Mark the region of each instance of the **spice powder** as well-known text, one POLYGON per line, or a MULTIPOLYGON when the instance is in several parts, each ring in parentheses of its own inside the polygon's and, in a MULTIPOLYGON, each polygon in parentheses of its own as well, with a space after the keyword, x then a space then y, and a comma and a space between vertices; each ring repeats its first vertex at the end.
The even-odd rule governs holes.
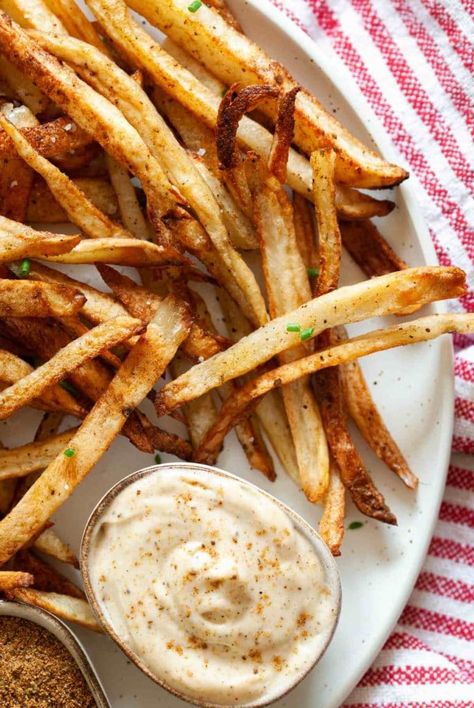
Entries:
POLYGON ((6 616, 0 618, 0 707, 5 708, 89 708, 96 708, 96 703, 78 666, 66 647, 46 629, 32 622, 16 617, 6 616))

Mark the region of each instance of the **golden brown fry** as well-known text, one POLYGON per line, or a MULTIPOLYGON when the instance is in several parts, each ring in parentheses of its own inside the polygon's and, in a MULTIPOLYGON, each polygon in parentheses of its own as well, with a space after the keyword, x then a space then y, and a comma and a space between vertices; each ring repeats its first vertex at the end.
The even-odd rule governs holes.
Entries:
POLYGON ((382 217, 391 213, 395 206, 394 202, 387 200, 380 200, 376 199, 372 196, 343 185, 337 185, 336 190, 336 207, 339 218, 343 220, 355 220, 368 219, 374 217, 382 217))
POLYGON ((34 116, 45 111, 48 105, 48 98, 33 84, 29 78, 20 71, 12 64, 2 56, 0 58, 0 76, 5 80, 15 96, 31 111, 34 116))
POLYGON ((65 317, 73 315, 81 309, 85 301, 85 297, 78 291, 63 285, 33 282, 26 280, 6 280, 0 279, 0 317, 65 317))
POLYGON ((0 592, 7 592, 12 591, 17 588, 28 587, 34 583, 34 576, 27 572, 11 571, 0 571, 0 592))
POLYGON ((77 568, 80 566, 76 556, 72 550, 57 534, 53 528, 48 528, 41 533, 35 540, 33 544, 34 548, 50 557, 77 568))
MULTIPOLYGON (((229 430, 239 421, 249 415, 262 397, 276 388, 289 384, 304 376, 323 370, 336 371, 335 367, 361 357, 386 349, 432 339, 450 331, 470 333, 474 330, 474 315, 453 315, 434 315, 383 330, 378 330, 350 340, 344 343, 316 353, 267 372, 250 381, 225 402, 219 413, 219 418, 214 427, 208 434, 201 448, 216 449, 229 430)), ((350 469, 345 471, 348 485, 351 479, 351 473, 359 472, 363 480, 363 469, 359 470, 354 461, 350 461, 350 469)), ((339 387, 332 388, 328 387, 326 402, 333 393, 340 397, 339 387)), ((354 493, 359 493, 359 502, 363 505, 363 489, 353 488, 354 493)))
POLYGON ((63 450, 67 447, 67 444, 77 430, 77 427, 72 429, 55 435, 51 437, 37 442, 33 442, 16 448, 0 450, 0 480, 16 478, 22 477, 43 469, 63 450))
POLYGON ((0 262, 11 262, 26 257, 31 257, 63 254, 69 251, 80 242, 80 236, 76 235, 54 234, 49 232, 33 230, 29 227, 10 220, 0 215, 0 262))
POLYGON ((103 631, 97 622, 88 604, 85 600, 54 592, 46 592, 30 588, 26 589, 15 589, 10 593, 16 600, 42 608, 64 620, 72 622, 91 630, 98 632, 103 631))
POLYGON ((294 194, 293 199, 293 217, 295 234, 298 250, 307 269, 314 269, 319 270, 319 256, 317 252, 315 239, 316 238, 311 205, 305 198, 298 194, 294 194))
MULTIPOLYGON (((65 223, 68 219, 66 212, 54 198, 46 183, 42 179, 38 179, 33 182, 26 215, 26 221, 30 223, 65 223)), ((107 216, 114 219, 119 216, 119 209, 113 186, 102 177, 81 177, 73 179, 74 183, 100 211, 104 212, 107 216)))
POLYGON ((354 260, 368 277, 384 274, 407 268, 408 264, 398 256, 376 228, 370 221, 364 220, 360 221, 342 221, 340 227, 343 244, 354 260))
MULTIPOLYGON (((42 155, 51 159, 60 159, 76 153, 88 146, 92 141, 91 136, 67 117, 60 117, 50 122, 30 128, 23 128, 21 131, 30 144, 42 155), (66 130, 66 125, 71 127, 66 130)), ((16 157, 17 153, 14 144, 3 131, 0 135, 0 155, 1 159, 16 157)))
POLYGON ((416 488, 418 484, 418 479, 413 473, 395 441, 386 426, 372 398, 358 361, 354 361, 341 368, 341 380, 348 411, 368 444, 379 458, 396 474, 401 478, 405 485, 412 489, 416 488))
MULTIPOLYGON (((197 13, 190 13, 185 2, 178 0, 129 0, 130 6, 159 28, 220 78, 227 83, 242 82, 246 84, 267 83, 279 89, 289 90, 296 86, 296 82, 283 66, 269 57, 260 47, 233 28, 214 10, 203 5, 197 13)), ((295 142, 307 155, 328 142, 337 149, 337 181, 346 184, 363 187, 380 187, 398 184, 406 178, 407 174, 402 168, 388 163, 349 133, 333 115, 325 111, 319 102, 307 91, 303 90, 297 100, 295 142)), ((97 10, 112 6, 111 0, 92 0, 90 4, 96 16, 101 17, 97 10)))
POLYGON ((276 355, 301 343, 300 332, 287 332, 287 323, 298 323, 302 330, 311 330, 310 337, 314 337, 324 329, 381 315, 391 314, 416 304, 422 305, 436 300, 462 296, 465 292, 465 275, 459 268, 427 267, 413 268, 379 277, 350 286, 342 287, 337 290, 312 300, 287 315, 276 318, 238 342, 224 352, 217 354, 209 360, 193 367, 190 371, 169 383, 160 392, 155 402, 159 415, 164 414, 184 403, 220 385, 225 381, 245 374, 276 355))
POLYGON ((189 262, 174 246, 157 244, 146 241, 140 241, 134 238, 96 238, 89 240, 82 240, 73 248, 66 253, 56 256, 38 255, 39 258, 53 262, 73 264, 84 264, 107 263, 140 267, 145 266, 177 265, 189 262))
POLYGON ((226 85, 218 79, 184 49, 173 42, 167 36, 161 45, 171 57, 172 56, 179 64, 187 69, 191 73, 207 88, 221 98, 226 89, 226 85))
POLYGON ((345 502, 345 495, 346 491, 341 479, 340 474, 335 462, 331 460, 329 485, 324 504, 323 514, 319 522, 318 531, 334 556, 339 556, 344 534, 345 502))
POLYGON ((150 236, 150 229, 140 207, 135 189, 131 182, 129 172, 109 156, 106 156, 106 162, 110 177, 117 199, 121 217, 123 223, 131 234, 136 238, 147 240, 150 236))
POLYGON ((0 419, 4 419, 42 393, 48 387, 58 382, 72 370, 76 368, 86 361, 93 358, 103 350, 114 346, 142 329, 143 325, 141 321, 128 317, 120 317, 98 326, 91 330, 80 338, 71 342, 47 362, 0 393, 0 419))
MULTIPOLYGON (((93 45, 102 51, 105 55, 109 55, 109 51, 107 47, 101 39, 92 22, 90 22, 77 3, 73 0, 45 0, 51 10, 62 23, 66 29, 68 33, 93 45)), ((36 26, 36 29, 43 31, 45 30, 44 26, 36 26)))
POLYGON ((69 445, 73 452, 72 456, 59 455, 46 469, 22 499, 0 523, 0 563, 4 562, 41 530, 48 519, 71 494, 110 445, 125 423, 128 411, 135 408, 145 397, 176 352, 179 345, 187 335, 189 328, 189 318, 186 310, 171 297, 163 301, 153 320, 129 354, 107 389, 91 410, 69 445))
POLYGON ((206 0, 205 4, 213 8, 225 19, 228 24, 238 31, 242 31, 241 27, 238 21, 229 8, 225 0, 206 0))
POLYGON ((340 263, 342 250, 340 233, 337 218, 335 203, 335 195, 334 170, 336 155, 333 149, 320 149, 311 154, 311 163, 313 170, 313 193, 319 240, 319 274, 316 284, 316 295, 322 295, 338 287, 340 274, 340 263))
MULTIPOLYGON (((23 161, 17 157, 4 161, 0 175, 0 210, 3 215, 16 221, 24 221, 33 180, 33 172, 23 161)), ((26 106, 16 106, 12 103, 4 103, 0 110, 0 116, 5 116, 20 129, 38 125, 37 119, 26 106)))
POLYGON ((131 237, 130 233, 125 229, 112 221, 94 205, 74 182, 70 178, 37 152, 15 127, 0 115, 0 125, 12 140, 19 155, 31 168, 41 175, 48 185, 57 202, 62 206, 70 221, 76 225, 88 236, 92 238, 119 237, 124 238, 131 237))
POLYGON ((12 18, 22 26, 28 29, 35 28, 54 33, 65 33, 66 31, 64 27, 54 13, 49 9, 45 0, 2 0, 1 5, 1 9, 6 11, 12 18))
POLYGON ((53 592, 62 594, 77 598, 86 599, 84 593, 80 588, 67 578, 57 571, 50 565, 30 551, 22 551, 15 557, 14 564, 15 569, 30 573, 34 579, 33 585, 36 590, 47 592, 53 592))

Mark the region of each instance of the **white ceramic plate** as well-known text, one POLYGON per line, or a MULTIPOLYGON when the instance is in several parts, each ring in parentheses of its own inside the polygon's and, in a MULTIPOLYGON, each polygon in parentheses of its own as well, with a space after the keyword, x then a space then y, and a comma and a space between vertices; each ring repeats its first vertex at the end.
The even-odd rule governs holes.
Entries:
MULTIPOLYGON (((378 354, 362 361, 371 389, 389 427, 421 482, 416 494, 408 492, 390 471, 381 465, 357 435, 357 441, 371 472, 398 518, 399 526, 393 529, 365 519, 350 505, 347 521, 365 520, 363 528, 347 532, 339 565, 342 577, 343 605, 340 622, 331 645, 322 661, 296 690, 276 705, 304 708, 335 708, 341 704, 375 658, 405 605, 420 569, 431 537, 444 486, 451 442, 453 399, 452 357, 450 340, 446 337, 436 341, 378 354)), ((313 91, 329 109, 333 109, 350 130, 366 142, 374 142, 387 158, 397 161, 397 157, 368 106, 337 57, 324 48, 324 53, 265 0, 228 0, 251 37, 287 66, 301 82, 313 91)), ((79 633, 94 662, 114 708, 175 708, 183 704, 150 681, 122 655, 111 640, 79 629, 79 633)), ((153 459, 136 451, 126 440, 116 442, 91 475, 57 514, 57 529, 77 550, 85 523, 91 510, 106 491, 122 477, 139 468, 152 464, 153 459)), ((383 221, 382 230, 399 254, 413 266, 437 261, 427 233, 414 208, 415 197, 409 183, 396 190, 397 210, 383 221)), ((239 474, 281 498, 311 523, 316 524, 320 511, 308 503, 281 470, 277 481, 272 485, 250 469, 234 437, 230 435, 219 461, 220 467, 239 474)), ((1 438, 10 445, 29 441, 36 412, 26 411, 0 427, 1 438)), ((363 279, 362 273, 345 258, 344 276, 346 283, 363 279)), ((90 268, 76 267, 73 272, 80 278, 90 279, 90 268)), ((374 321, 359 324, 353 331, 369 330, 378 324, 374 321)))

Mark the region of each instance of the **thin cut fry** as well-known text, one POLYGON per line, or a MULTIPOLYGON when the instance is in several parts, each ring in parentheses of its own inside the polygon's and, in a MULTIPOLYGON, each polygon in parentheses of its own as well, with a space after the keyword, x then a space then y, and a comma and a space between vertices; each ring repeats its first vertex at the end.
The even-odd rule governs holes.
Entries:
POLYGON ((344 534, 345 502, 345 495, 346 491, 341 479, 339 471, 334 461, 332 459, 330 469, 330 474, 329 485, 324 504, 323 514, 320 520, 318 529, 321 536, 331 551, 334 556, 339 556, 344 534))
POLYGON ((56 256, 50 256, 38 254, 39 258, 53 262, 73 264, 84 264, 107 263, 140 267, 145 266, 178 265, 189 261, 173 246, 157 244, 146 241, 140 241, 134 238, 96 238, 94 239, 81 241, 73 248, 66 253, 56 256))
POLYGON ((376 275, 381 275, 398 270, 402 270, 408 267, 407 263, 400 258, 393 250, 374 225, 369 221, 343 221, 340 225, 343 244, 354 260, 368 277, 376 275))
POLYGON ((78 568, 79 564, 76 556, 72 550, 57 534, 53 528, 48 528, 39 535, 35 540, 33 544, 35 549, 55 559, 78 568))
POLYGON ((2 0, 1 8, 7 12, 14 20, 27 29, 41 28, 45 31, 56 33, 67 33, 61 22, 49 8, 44 0, 2 0))
POLYGON ((20 587, 28 587, 34 583, 34 576, 27 572, 11 571, 0 571, 0 592, 8 592, 20 587))
POLYGON ((189 320, 187 312, 172 297, 164 300, 154 318, 129 354, 107 389, 91 410, 73 439, 68 444, 73 453, 70 457, 61 453, 46 469, 22 499, 0 523, 0 564, 4 562, 41 530, 48 519, 71 494, 110 445, 125 423, 128 411, 135 408, 145 397, 176 352, 177 348, 189 331, 189 320))
MULTIPOLYGON (((60 117, 50 122, 30 128, 25 128, 20 131, 31 145, 44 157, 57 160, 78 152, 88 146, 92 141, 91 135, 73 123, 69 117, 60 117)), ((13 143, 3 131, 0 135, 0 155, 1 159, 16 157, 17 152, 13 143)))
POLYGON ((14 589, 11 594, 16 600, 39 607, 48 611, 64 620, 72 622, 91 630, 98 632, 103 632, 95 618, 89 605, 85 600, 58 593, 41 591, 31 588, 25 589, 14 589))
MULTIPOLYGON (((187 0, 129 0, 130 6, 159 28, 220 78, 227 83, 242 82, 246 84, 267 83, 286 91, 295 87, 296 82, 283 66, 269 57, 263 50, 237 30, 233 28, 214 10, 203 5, 197 13, 189 13, 187 0)), ((308 155, 327 141, 337 149, 337 181, 354 186, 369 187, 393 186, 404 180, 408 175, 402 168, 388 163, 349 133, 332 114, 326 112, 319 102, 307 91, 303 89, 297 101, 295 142, 308 155)), ((96 8, 112 7, 108 0, 91 0, 90 4, 96 16, 103 20, 96 8)))
POLYGON ((2 56, 0 59, 0 75, 7 83, 10 89, 14 92, 14 96, 18 97, 22 104, 29 108, 34 116, 45 111, 48 105, 48 98, 33 84, 29 78, 20 71, 12 64, 2 56))
POLYGON ((368 219, 374 217, 383 217, 391 213, 395 206, 394 202, 387 200, 377 200, 373 196, 365 194, 357 190, 341 185, 337 185, 336 192, 336 208, 340 219, 347 220, 355 220, 368 219))
POLYGON ((335 203, 334 168, 336 156, 334 150, 320 149, 311 154, 311 163, 313 170, 313 192, 319 239, 319 275, 317 281, 316 294, 321 295, 337 288, 339 283, 341 253, 342 249, 340 233, 337 218, 335 203))
POLYGON ((88 236, 92 238, 117 237, 126 238, 132 236, 127 230, 112 221, 94 205, 74 182, 70 178, 37 152, 15 127, 0 115, 0 125, 12 140, 20 156, 29 166, 43 177, 56 200, 63 208, 71 222, 75 224, 88 236))
POLYGON ((140 207, 134 186, 132 185, 128 171, 112 158, 106 155, 106 162, 112 184, 116 194, 122 221, 125 226, 134 237, 144 240, 150 239, 150 229, 140 207))
POLYGON ((174 381, 167 384, 160 392, 155 402, 157 411, 161 415, 233 378, 243 375, 276 355, 301 343, 300 332, 287 332, 287 323, 298 323, 302 330, 311 330, 309 339, 324 329, 377 316, 391 314, 414 304, 422 305, 435 300, 462 296, 465 291, 465 274, 457 268, 428 267, 414 268, 383 276, 351 286, 347 286, 312 300, 287 315, 275 319, 238 342, 224 352, 216 354, 212 359, 197 365, 174 381))
MULTIPOLYGON (((1 214, 16 221, 24 221, 34 176, 30 168, 20 159, 16 158, 4 160, 2 170, 0 174, 0 198, 1 214)), ((26 106, 16 106, 11 103, 6 103, 1 106, 0 115, 6 115, 9 121, 21 128, 36 126, 38 122, 36 118, 26 106)))
MULTIPOLYGON (((93 23, 91 23, 78 5, 74 0, 45 0, 50 9, 63 24, 69 34, 86 41, 101 50, 105 55, 109 56, 109 50, 99 36, 93 23)), ((36 29, 43 31, 45 30, 44 26, 36 26, 36 29)))
POLYGON ((65 317, 73 315, 81 309, 85 301, 85 297, 78 291, 63 285, 35 282, 24 280, 6 280, 0 279, 0 317, 7 317, 65 317))
POLYGON ((61 380, 67 373, 98 354, 103 350, 114 346, 125 339, 141 330, 143 326, 141 321, 128 317, 120 317, 98 326, 80 338, 71 342, 50 360, 0 393, 0 419, 4 419, 42 393, 48 387, 61 380))
POLYGON ((15 558, 14 567, 18 570, 29 573, 34 577, 34 589, 47 592, 54 592, 82 599, 85 599, 85 594, 78 586, 64 576, 43 560, 29 551, 22 551, 15 558))
POLYGON ((0 450, 0 480, 16 478, 22 477, 43 469, 63 450, 67 447, 67 444, 78 429, 75 428, 55 435, 50 438, 36 442, 29 443, 20 447, 4 450, 0 450))
POLYGON ((63 254, 69 251, 80 242, 80 236, 74 235, 55 234, 48 232, 35 231, 29 227, 10 220, 0 215, 0 262, 11 262, 26 257, 31 257, 63 254))
POLYGON ((319 272, 319 256, 317 252, 315 240, 316 236, 313 220, 312 211, 310 203, 299 194, 294 194, 293 199, 293 217, 296 240, 299 252, 307 269, 315 269, 319 272))
POLYGON ((218 79, 210 72, 198 61, 182 48, 170 40, 169 37, 165 37, 162 46, 166 51, 170 55, 181 65, 187 69, 191 73, 208 89, 220 97, 225 93, 226 85, 218 79))
MULTIPOLYGON (((26 221, 30 223, 63 223, 69 220, 65 211, 55 199, 45 182, 39 178, 34 181, 30 195, 27 210, 26 221)), ((114 219, 119 217, 119 209, 114 189, 110 183, 101 177, 80 177, 72 179, 74 183, 100 211, 104 212, 109 217, 114 219)))

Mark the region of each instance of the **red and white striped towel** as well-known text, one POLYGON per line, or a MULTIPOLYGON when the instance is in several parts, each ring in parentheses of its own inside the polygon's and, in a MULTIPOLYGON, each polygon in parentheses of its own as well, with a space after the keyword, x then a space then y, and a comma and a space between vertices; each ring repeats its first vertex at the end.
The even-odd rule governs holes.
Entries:
MULTIPOLYGON (((402 162, 409 170, 441 264, 455 264, 466 270, 471 292, 454 306, 460 311, 474 310, 474 0, 271 0, 321 46, 330 46, 346 65, 401 154, 402 162)), ((474 707, 474 459, 454 454, 439 519, 423 571, 398 625, 374 664, 344 704, 349 707, 474 707)), ((474 453, 474 342, 468 337, 456 337, 456 416, 453 453, 474 453)))

